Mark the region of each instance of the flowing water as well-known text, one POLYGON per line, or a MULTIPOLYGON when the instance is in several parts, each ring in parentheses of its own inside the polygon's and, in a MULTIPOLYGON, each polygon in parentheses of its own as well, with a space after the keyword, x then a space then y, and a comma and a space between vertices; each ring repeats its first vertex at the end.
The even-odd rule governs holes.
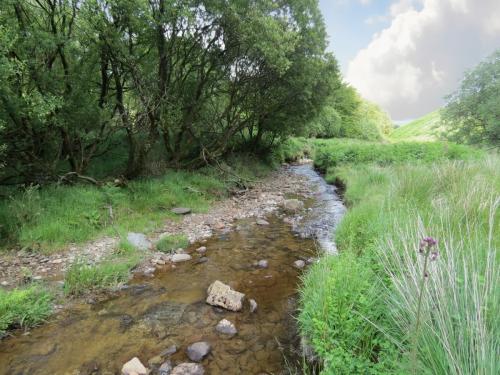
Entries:
POLYGON ((236 231, 213 237, 206 244, 208 261, 201 263, 198 255, 193 254, 193 260, 157 271, 154 278, 136 278, 123 290, 104 302, 92 305, 84 304, 67 310, 48 323, 31 331, 29 335, 20 334, 0 342, 0 374, 118 374, 123 364, 136 355, 145 364, 170 346, 175 344, 179 350, 170 357, 174 364, 189 361, 185 352, 187 345, 199 341, 208 341, 212 347, 211 354, 202 362, 207 374, 278 374, 287 372, 287 359, 293 362, 297 346, 297 332, 293 315, 296 311, 297 288, 301 271, 293 266, 294 261, 317 256, 317 241, 329 252, 335 246, 328 240, 344 209, 337 195, 309 166, 296 166, 292 170, 310 178, 315 197, 307 203, 308 213, 292 228, 277 216, 268 217, 269 226, 257 226, 254 219, 240 221, 236 231), (205 304, 206 289, 214 280, 220 280, 257 301, 258 309, 252 314, 246 305, 242 312, 230 312, 205 304), (223 336, 215 331, 216 324, 225 317, 236 325, 238 332, 234 337, 223 336), (268 260, 268 269, 258 269, 254 263, 262 259, 268 260))

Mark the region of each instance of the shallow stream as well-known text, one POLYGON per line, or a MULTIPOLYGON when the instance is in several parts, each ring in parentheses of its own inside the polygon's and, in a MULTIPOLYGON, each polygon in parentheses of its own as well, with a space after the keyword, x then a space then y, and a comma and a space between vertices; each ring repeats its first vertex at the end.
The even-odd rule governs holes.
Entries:
POLYGON ((335 252, 335 246, 331 240, 332 234, 345 209, 335 191, 309 165, 291 167, 294 172, 306 176, 312 184, 312 198, 306 202, 306 215, 292 226, 283 222, 281 213, 267 218, 269 226, 258 226, 253 219, 239 221, 236 231, 212 237, 203 245, 207 247, 206 259, 200 260, 202 256, 193 251, 199 244, 193 244, 188 250, 192 251, 193 260, 158 270, 153 278, 136 278, 115 296, 101 303, 79 305, 65 311, 49 322, 25 335, 21 333, 0 342, 0 374, 120 374, 121 365, 136 356, 148 367, 148 361, 158 362, 158 355, 173 344, 179 349, 170 358, 174 364, 188 361, 185 348, 193 342, 206 341, 212 345, 212 352, 202 362, 207 374, 274 374, 287 373, 289 366, 299 359, 295 319, 298 278, 303 271, 294 267, 294 261, 318 256, 318 244, 327 252, 335 252), (220 280, 258 302, 257 312, 251 313, 247 303, 242 312, 231 312, 207 305, 205 301, 207 288, 214 280, 220 280), (223 317, 234 323, 238 332, 233 338, 216 333, 215 327, 223 317), (254 264, 261 259, 268 260, 268 268, 260 269, 254 264))

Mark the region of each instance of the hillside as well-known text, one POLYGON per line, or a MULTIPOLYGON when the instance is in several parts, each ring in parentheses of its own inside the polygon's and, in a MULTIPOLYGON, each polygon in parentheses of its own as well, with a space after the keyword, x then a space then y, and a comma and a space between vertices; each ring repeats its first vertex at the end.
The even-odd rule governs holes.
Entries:
POLYGON ((440 118, 439 109, 424 116, 398 128, 393 131, 390 135, 390 139, 397 141, 433 141, 439 139, 439 134, 442 130, 440 123, 440 118))

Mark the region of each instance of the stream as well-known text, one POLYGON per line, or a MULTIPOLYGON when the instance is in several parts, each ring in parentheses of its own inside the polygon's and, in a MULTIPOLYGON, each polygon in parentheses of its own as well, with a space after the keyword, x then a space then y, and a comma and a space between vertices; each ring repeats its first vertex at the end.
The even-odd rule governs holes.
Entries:
POLYGON ((194 259, 163 271, 157 271, 154 278, 136 277, 122 290, 103 302, 73 306, 24 336, 22 332, 0 342, 0 374, 21 375, 58 374, 119 374, 122 364, 137 356, 146 367, 155 368, 165 360, 158 355, 174 344, 178 351, 169 357, 174 365, 190 361, 186 354, 186 347, 194 342, 205 341, 211 344, 211 353, 201 362, 207 374, 286 374, 290 364, 300 361, 299 340, 294 316, 297 308, 297 290, 303 269, 296 268, 293 263, 298 260, 310 261, 318 256, 318 252, 337 253, 332 239, 335 228, 346 210, 333 187, 329 185, 307 164, 289 167, 293 172, 307 177, 312 186, 313 197, 305 202, 305 214, 291 225, 283 222, 283 212, 267 217, 268 225, 257 225, 255 219, 240 220, 235 231, 214 236, 202 245, 207 246, 206 261, 194 251, 200 244, 194 244, 188 248, 194 259), (257 311, 251 313, 247 302, 241 312, 232 312, 205 304, 207 287, 216 280, 220 280, 258 303, 257 311), (218 333, 214 327, 223 318, 233 322, 239 332, 232 337, 218 333), (268 261, 268 268, 258 268, 254 263, 264 259, 268 261))

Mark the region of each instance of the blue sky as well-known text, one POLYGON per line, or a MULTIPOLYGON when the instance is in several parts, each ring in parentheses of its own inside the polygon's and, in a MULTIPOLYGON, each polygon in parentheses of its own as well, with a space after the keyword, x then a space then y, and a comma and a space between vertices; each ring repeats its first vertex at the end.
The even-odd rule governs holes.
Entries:
POLYGON ((359 91, 363 97, 379 105, 390 114, 394 121, 403 121, 416 118, 439 108, 445 104, 445 96, 456 90, 465 71, 472 68, 487 56, 500 47, 500 0, 319 0, 330 39, 330 48, 339 61, 345 80, 359 91))
POLYGON ((342 71, 346 72, 348 62, 354 58, 359 50, 367 46, 375 32, 379 31, 390 24, 389 20, 370 24, 366 21, 372 17, 386 14, 390 6, 391 0, 380 0, 369 2, 364 4, 360 1, 338 0, 320 0, 320 7, 327 26, 327 30, 330 37, 330 45, 329 49, 334 52, 341 66, 342 71))

